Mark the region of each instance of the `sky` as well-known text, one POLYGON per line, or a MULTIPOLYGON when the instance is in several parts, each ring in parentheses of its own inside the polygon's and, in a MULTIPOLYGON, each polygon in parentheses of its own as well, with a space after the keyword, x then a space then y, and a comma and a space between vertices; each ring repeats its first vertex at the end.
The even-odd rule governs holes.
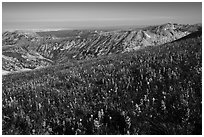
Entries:
POLYGON ((8 29, 56 29, 60 28, 64 29, 89 28, 112 27, 133 26, 156 25, 170 22, 174 23, 189 24, 202 23, 202 2, 179 2, 181 3, 175 2, 153 2, 155 3, 147 2, 117 2, 109 3, 111 2, 104 3, 98 2, 94 3, 88 2, 84 3, 80 2, 76 3, 66 2, 52 2, 48 3, 36 2, 37 3, 31 2, 2 2, 2 22, 3 30, 8 29))

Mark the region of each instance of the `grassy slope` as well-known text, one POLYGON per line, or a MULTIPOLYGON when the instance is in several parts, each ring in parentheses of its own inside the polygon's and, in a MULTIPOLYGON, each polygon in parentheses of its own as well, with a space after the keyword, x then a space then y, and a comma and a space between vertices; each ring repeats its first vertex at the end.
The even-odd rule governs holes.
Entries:
POLYGON ((148 47, 138 51, 83 61, 74 64, 67 64, 39 70, 11 75, 3 76, 2 92, 3 96, 2 104, 3 116, 2 123, 3 134, 201 134, 201 124, 202 111, 201 102, 202 98, 201 93, 201 74, 202 70, 201 59, 202 55, 201 50, 202 49, 201 36, 195 38, 183 39, 179 41, 155 47, 148 47))

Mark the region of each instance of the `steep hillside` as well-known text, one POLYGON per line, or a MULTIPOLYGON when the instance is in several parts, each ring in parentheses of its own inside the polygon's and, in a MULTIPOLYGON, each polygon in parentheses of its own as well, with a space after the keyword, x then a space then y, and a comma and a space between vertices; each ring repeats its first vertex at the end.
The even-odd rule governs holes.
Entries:
MULTIPOLYGON (((44 134, 48 135, 63 134, 135 134, 158 134, 202 134, 202 37, 200 32, 198 34, 166 44, 157 46, 152 46, 134 51, 117 54, 112 54, 108 56, 101 56, 97 58, 92 58, 88 60, 81 60, 77 62, 61 64, 28 72, 2 76, 2 134, 44 134)), ((133 32, 111 32, 106 33, 108 37, 112 33, 120 44, 122 38, 126 38, 133 32)), ((98 38, 105 37, 105 34, 101 34, 98 38)), ((90 50, 98 43, 96 43, 91 46, 90 50)), ((151 33, 144 31, 149 35, 151 33)))
POLYGON ((133 51, 148 46, 155 46, 174 41, 202 28, 198 25, 185 25, 168 23, 163 25, 155 26, 151 26, 146 28, 133 30, 115 30, 111 31, 93 30, 80 30, 52 32, 41 32, 35 33, 14 31, 16 32, 7 32, 3 33, 3 52, 2 50, 3 58, 3 70, 8 71, 17 71, 25 69, 32 69, 49 66, 54 64, 58 64, 80 60, 94 58, 112 54, 115 54, 133 51))

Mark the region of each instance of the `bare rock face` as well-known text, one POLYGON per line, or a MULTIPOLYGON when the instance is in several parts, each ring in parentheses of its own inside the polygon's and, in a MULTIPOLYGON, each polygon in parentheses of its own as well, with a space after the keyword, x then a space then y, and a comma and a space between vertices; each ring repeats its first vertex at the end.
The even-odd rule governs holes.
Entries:
POLYGON ((46 32, 40 33, 18 31, 12 32, 3 32, 2 37, 3 70, 10 71, 18 71, 24 69, 35 69, 40 67, 44 67, 56 64, 68 62, 71 60, 76 60, 87 59, 106 55, 113 54, 117 54, 130 51, 135 50, 148 46, 155 46, 174 41, 187 35, 198 30, 201 30, 201 25, 184 25, 178 24, 168 23, 163 25, 155 26, 151 26, 138 30, 131 30, 123 31, 125 30, 107 31, 85 30, 68 32, 62 31, 64 37, 56 37, 60 36, 60 32, 51 32, 47 37, 46 32))

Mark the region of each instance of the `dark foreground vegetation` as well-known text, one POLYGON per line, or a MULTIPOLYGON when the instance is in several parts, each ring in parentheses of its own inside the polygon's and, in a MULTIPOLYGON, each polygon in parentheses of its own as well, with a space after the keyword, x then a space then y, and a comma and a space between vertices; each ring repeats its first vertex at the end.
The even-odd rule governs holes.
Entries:
POLYGON ((184 39, 164 45, 142 49, 138 51, 103 57, 75 63, 74 65, 66 64, 38 70, 34 71, 3 76, 2 93, 2 134, 110 134, 202 134, 202 79, 201 75, 202 71, 202 50, 201 35, 184 39))

